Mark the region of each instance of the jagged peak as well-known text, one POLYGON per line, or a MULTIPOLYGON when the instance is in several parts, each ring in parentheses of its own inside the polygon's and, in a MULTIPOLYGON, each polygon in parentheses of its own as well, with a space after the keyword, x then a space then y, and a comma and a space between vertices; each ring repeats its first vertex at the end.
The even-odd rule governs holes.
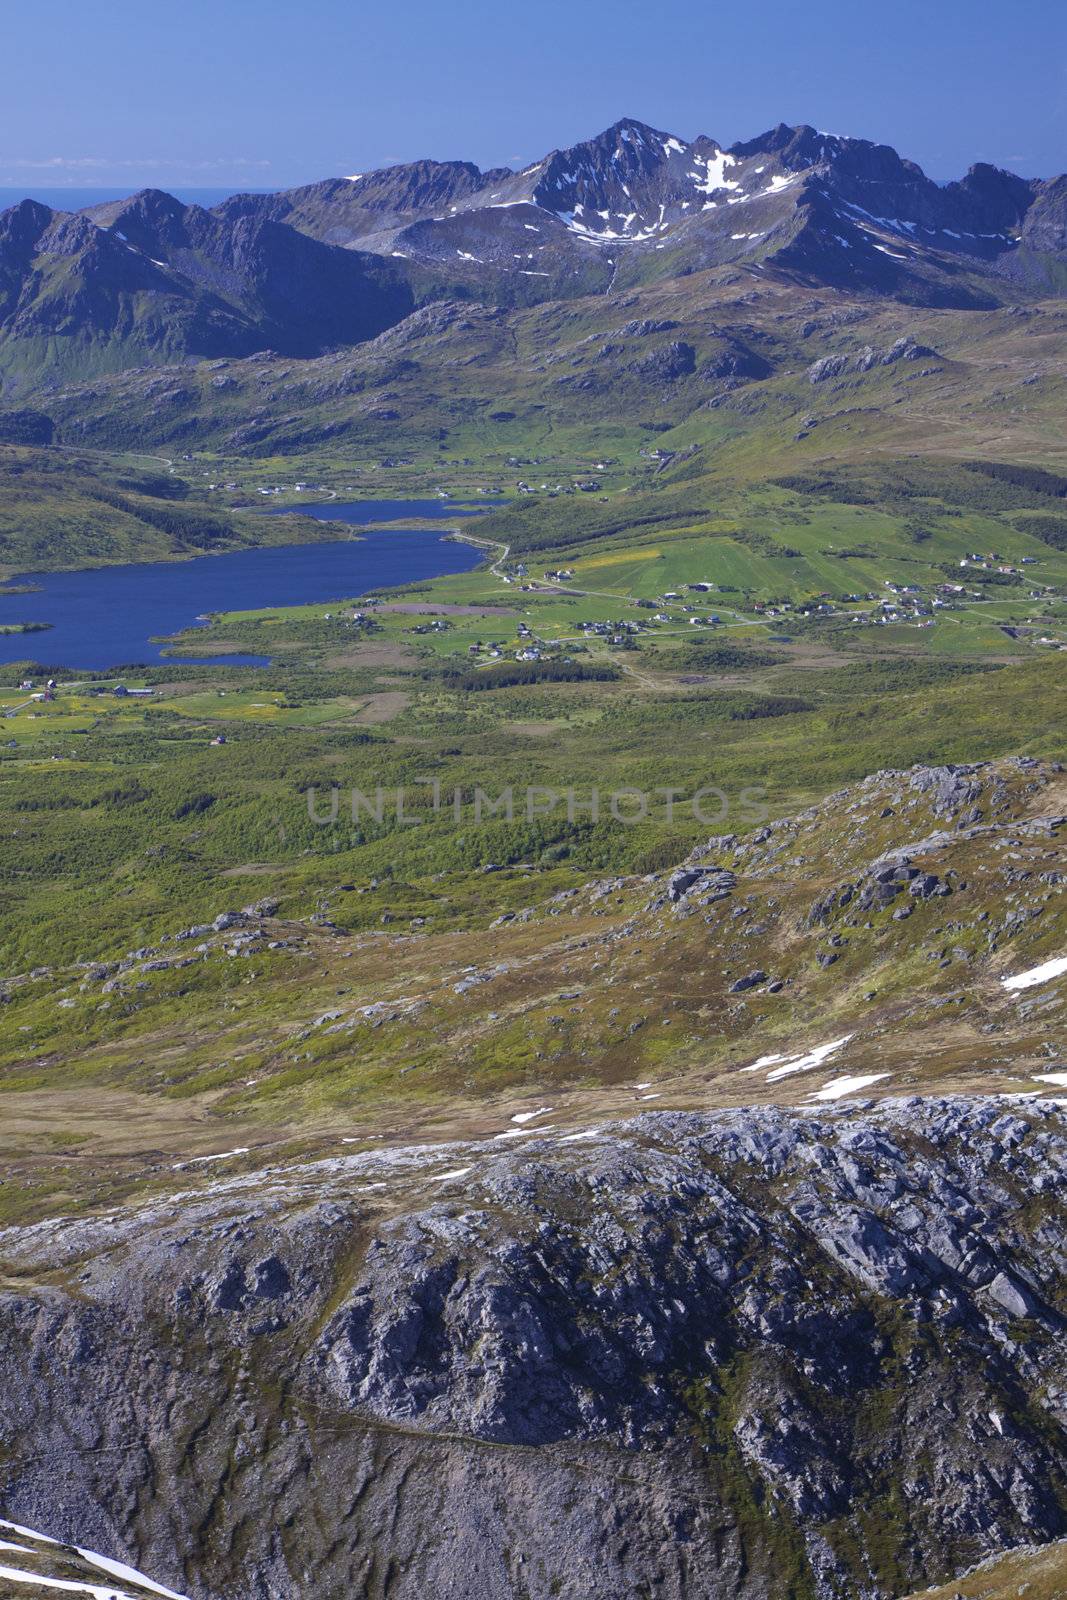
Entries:
POLYGON ((56 215, 61 214, 42 202, 27 197, 0 211, 0 218, 5 219, 17 220, 21 222, 42 220, 49 219, 56 215))
POLYGON ((900 156, 893 147, 865 139, 829 133, 806 124, 791 125, 780 123, 773 128, 750 140, 737 143, 730 147, 730 153, 741 160, 763 154, 776 156, 787 167, 796 172, 808 167, 843 166, 857 176, 867 176, 883 179, 902 176, 928 182, 921 168, 915 163, 900 156))
POLYGON ((624 116, 591 140, 583 142, 593 143, 614 138, 629 137, 652 141, 662 141, 673 136, 635 117, 624 116))
POLYGON ((170 213, 185 211, 188 206, 167 191, 154 187, 147 187, 135 192, 122 203, 126 209, 136 208, 148 212, 157 212, 162 211, 170 213))
MULTIPOLYGON (((463 174, 479 181, 487 176, 475 163, 458 159, 440 159, 424 157, 407 162, 399 162, 323 181, 327 184, 333 185, 348 184, 369 184, 376 181, 387 181, 406 174, 426 176, 441 174, 463 174)), ((320 187, 324 185, 313 185, 307 187, 320 187)))
POLYGON ((972 165, 962 179, 945 187, 951 189, 1013 197, 1024 208, 1040 186, 1039 181, 1025 179, 1005 169, 989 163, 979 162, 972 165))
POLYGON ((31 250, 57 218, 67 214, 55 211, 43 203, 27 198, 0 212, 0 236, 6 248, 19 252, 31 250))
POLYGON ((525 170, 529 172, 601 157, 617 162, 622 157, 628 165, 652 166, 659 164, 675 155, 686 155, 691 148, 691 143, 633 117, 623 117, 591 137, 554 150, 541 162, 525 170))

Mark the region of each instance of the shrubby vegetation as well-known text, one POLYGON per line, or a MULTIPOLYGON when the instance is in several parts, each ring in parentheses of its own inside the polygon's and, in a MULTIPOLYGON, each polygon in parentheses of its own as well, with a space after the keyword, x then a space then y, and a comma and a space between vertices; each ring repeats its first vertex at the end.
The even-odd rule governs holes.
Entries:
POLYGON ((605 682, 618 680, 620 672, 609 663, 582 664, 578 662, 549 659, 531 662, 515 661, 497 663, 475 670, 448 674, 444 680, 449 688, 469 692, 556 682, 605 682))

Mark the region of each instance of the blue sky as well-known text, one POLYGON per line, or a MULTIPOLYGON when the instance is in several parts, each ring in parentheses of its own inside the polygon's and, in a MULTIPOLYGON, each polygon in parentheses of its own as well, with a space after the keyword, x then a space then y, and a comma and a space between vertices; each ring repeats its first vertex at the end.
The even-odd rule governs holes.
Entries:
POLYGON ((4 96, 0 128, 0 186, 55 188, 61 185, 279 187, 428 155, 515 166, 594 133, 626 114, 687 137, 703 132, 727 144, 785 120, 889 142, 939 178, 958 175, 974 160, 987 160, 1033 176, 1067 171, 1067 9, 1062 0, 900 0, 867 13, 855 0, 703 4, 698 0, 452 0, 301 0, 190 0, 164 8, 142 0, 40 0, 4 8, 4 96))

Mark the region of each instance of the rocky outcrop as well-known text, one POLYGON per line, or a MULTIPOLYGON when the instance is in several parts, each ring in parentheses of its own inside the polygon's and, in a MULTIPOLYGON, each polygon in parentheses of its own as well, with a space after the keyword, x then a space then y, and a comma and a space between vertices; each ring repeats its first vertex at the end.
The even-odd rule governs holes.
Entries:
POLYGON ((672 382, 694 373, 696 362, 696 352, 692 345, 684 341, 672 341, 662 347, 643 356, 631 364, 631 371, 652 382, 672 382))
POLYGON ((654 1593, 669 1600, 881 1599, 946 1577, 995 1550, 1064 1534, 1067 1473, 1063 1193, 1067 1148, 1060 1105, 994 1099, 848 1103, 817 1114, 773 1110, 649 1115, 566 1142, 546 1132, 517 1151, 495 1143, 384 1149, 218 1181, 109 1215, 0 1233, 6 1288, 0 1300, 0 1501, 11 1519, 115 1554, 199 1600, 443 1594, 477 1600, 654 1593))
POLYGON ((938 359, 938 353, 931 348, 917 343, 909 337, 903 336, 886 349, 880 350, 868 345, 854 353, 841 353, 821 358, 813 363, 808 370, 808 379, 813 386, 835 377, 853 373, 863 373, 878 367, 891 366, 900 361, 911 361, 921 359, 938 359))

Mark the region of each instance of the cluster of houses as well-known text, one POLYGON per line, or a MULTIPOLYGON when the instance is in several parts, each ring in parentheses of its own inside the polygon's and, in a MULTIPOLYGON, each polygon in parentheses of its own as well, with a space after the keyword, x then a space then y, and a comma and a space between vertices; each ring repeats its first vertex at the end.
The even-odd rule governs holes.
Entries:
MULTIPOLYGON (((25 701, 3 708, 1 715, 7 719, 17 716, 22 707, 31 704, 54 703, 57 699, 60 690, 57 681, 54 677, 48 679, 43 687, 38 687, 35 679, 28 677, 19 681, 18 689, 27 696, 25 701)), ((113 686, 99 685, 89 686, 83 691, 94 697, 109 695, 119 698, 147 699, 155 697, 158 691, 151 687, 129 688, 122 682, 113 686)))
MULTIPOLYGON (((963 583, 947 581, 930 586, 886 580, 879 590, 836 595, 827 590, 800 602, 778 597, 747 602, 745 609, 763 619, 839 617, 860 627, 905 624, 921 628, 933 628, 937 612, 988 597, 980 590, 967 589, 963 583)), ((575 629, 582 638, 606 644, 610 648, 633 649, 637 637, 654 625, 684 624, 696 628, 712 628, 724 625, 720 614, 695 609, 694 598, 728 590, 731 586, 704 579, 662 592, 656 599, 632 597, 628 604, 652 614, 646 619, 587 619, 575 621, 575 629)), ((469 644, 468 658, 496 661, 509 657, 527 663, 558 656, 564 644, 538 638, 525 620, 517 623, 517 642, 497 639, 469 644)), ((523 592, 538 590, 540 579, 527 580, 529 570, 524 562, 510 562, 495 569, 505 583, 519 586, 523 592)), ((1020 570, 1002 562, 995 552, 982 556, 972 552, 959 562, 961 567, 974 565, 1014 574, 1020 570)), ((453 622, 443 616, 420 620, 411 631, 420 634, 444 633, 454 627, 453 622)), ((543 581, 555 585, 569 584, 579 575, 571 567, 544 570, 543 581)), ((351 612, 352 625, 373 630, 381 625, 364 610, 351 612)), ((1032 599, 1047 599, 1047 591, 1032 590, 1032 599)), ((374 597, 368 597, 363 604, 375 605, 374 597)))
MULTIPOLYGON (((999 553, 993 552, 983 555, 977 552, 969 552, 958 562, 961 569, 970 566, 1007 575, 1016 575, 1020 573, 1020 567, 1005 562, 999 553)), ((1034 564, 1035 557, 1022 557, 1021 565, 1034 564)))
POLYGON ((582 622, 579 626, 584 637, 592 639, 605 639, 612 647, 627 647, 646 627, 644 621, 625 620, 599 620, 582 622))
MULTIPOLYGON (((37 689, 35 680, 31 678, 23 678, 19 684, 19 690, 27 695, 29 699, 21 704, 48 702, 55 701, 59 686, 54 678, 49 678, 43 689, 37 689)), ((17 715, 19 706, 5 708, 4 715, 10 717, 17 715)))
MULTIPOLYGON (((517 626, 518 645, 514 658, 521 661, 540 661, 559 648, 535 636, 528 624, 520 621, 517 626)), ((503 659, 508 648, 507 642, 503 640, 493 640, 486 642, 479 641, 468 646, 468 656, 473 658, 478 657, 484 652, 491 661, 503 659)))
MULTIPOLYGON (((89 687, 86 692, 94 696, 109 694, 119 698, 150 698, 158 692, 152 687, 130 688, 121 682, 111 686, 97 684, 89 687)), ((58 691, 57 679, 53 677, 48 679, 43 689, 37 689, 33 678, 24 678, 19 685, 20 690, 29 693, 31 699, 39 701, 55 701, 58 691)))
POLYGON ((572 495, 576 493, 596 493, 603 487, 598 479, 577 479, 571 484, 558 483, 554 486, 543 483, 536 487, 523 480, 518 480, 515 485, 517 493, 521 495, 528 495, 536 493, 545 493, 549 499, 561 495, 572 495))
MULTIPOLYGON (((257 492, 263 496, 274 496, 285 493, 294 492, 301 493, 305 492, 321 494, 328 494, 331 490, 325 485, 318 485, 302 482, 297 482, 291 486, 279 485, 259 486, 257 492)), ((234 483, 221 486, 231 490, 236 489, 240 486, 234 483)), ((209 483, 209 488, 217 486, 209 483)))
POLYGON ((370 632, 380 630, 380 624, 377 619, 362 610, 358 609, 353 611, 349 617, 339 616, 335 617, 333 612, 324 612, 322 620, 346 623, 357 629, 363 629, 370 632))

